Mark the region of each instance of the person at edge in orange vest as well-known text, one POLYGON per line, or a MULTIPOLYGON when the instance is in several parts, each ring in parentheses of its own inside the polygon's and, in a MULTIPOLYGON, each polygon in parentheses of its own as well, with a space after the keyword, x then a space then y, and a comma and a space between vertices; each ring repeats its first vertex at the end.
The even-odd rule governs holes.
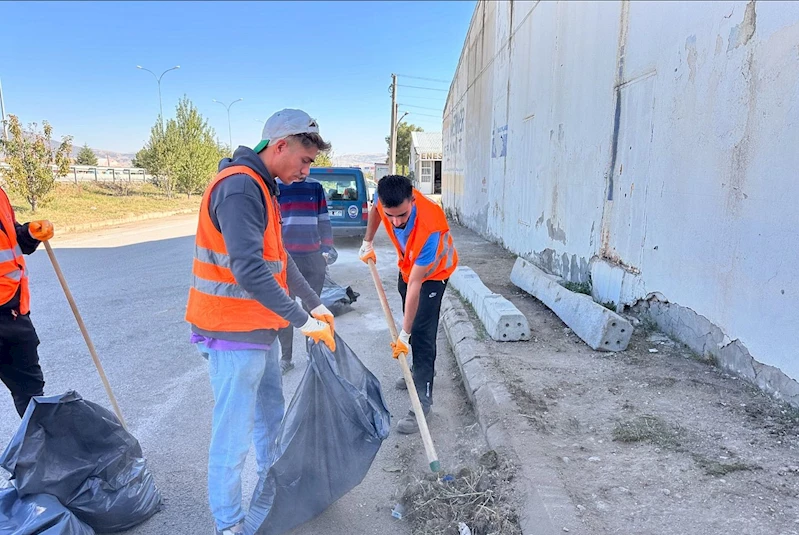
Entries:
POLYGON ((28 274, 23 254, 32 254, 41 242, 52 238, 54 234, 53 224, 45 219, 23 224, 18 223, 7 194, 0 187, 0 223, 2 227, 0 234, 0 307, 0 378, 10 391, 19 417, 23 416, 32 397, 43 395, 45 382, 39 362, 38 351, 39 339, 30 317, 30 300, 28 274))
MULTIPOLYGON (((407 176, 389 175, 380 179, 377 186, 378 201, 370 211, 366 234, 359 252, 360 259, 365 262, 377 260, 372 241, 381 221, 397 252, 399 269, 398 290, 402 299, 403 315, 402 329, 396 342, 391 344, 393 358, 412 350, 412 372, 414 381, 425 416, 429 414, 433 400, 433 383, 435 374, 436 344, 441 303, 449 278, 457 266, 458 258, 443 209, 414 188, 407 176)), ((396 426, 398 433, 411 434, 420 431, 412 409, 396 426)), ((395 386, 401 389, 407 388, 401 377, 395 386)))
POLYGON ((221 160, 218 173, 205 190, 201 203, 193 264, 193 284, 189 291, 186 319, 191 325, 191 340, 208 361, 214 404, 208 467, 208 495, 217 535, 234 535, 244 531, 241 489, 241 471, 253 440, 259 476, 266 473, 284 412, 278 331, 291 324, 308 337, 334 351, 334 318, 305 280, 283 246, 276 177, 286 184, 303 179, 319 151, 331 148, 320 135, 317 122, 302 110, 283 109, 265 122, 261 142, 254 148, 239 146, 231 157, 221 160), (308 306, 309 314, 289 296, 290 292, 308 306))

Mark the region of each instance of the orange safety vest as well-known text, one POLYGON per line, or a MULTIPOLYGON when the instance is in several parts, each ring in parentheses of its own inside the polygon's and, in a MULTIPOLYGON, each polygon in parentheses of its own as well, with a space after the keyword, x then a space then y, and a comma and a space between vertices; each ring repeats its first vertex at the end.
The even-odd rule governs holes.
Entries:
POLYGON ((18 244, 16 233, 15 216, 11 204, 5 191, 0 188, 0 218, 4 232, 0 232, 0 304, 4 304, 10 301, 21 287, 19 313, 26 314, 30 311, 30 299, 28 277, 28 272, 22 252, 18 244))
POLYGON ((260 176, 247 166, 232 166, 220 172, 206 189, 201 204, 193 264, 193 283, 190 289, 185 320, 203 330, 218 332, 247 332, 266 329, 276 330, 288 326, 289 322, 261 304, 247 291, 238 284, 230 268, 230 259, 222 233, 214 227, 210 214, 210 203, 212 190, 224 179, 235 174, 247 174, 260 186, 264 196, 267 214, 267 222, 263 244, 263 257, 278 283, 288 295, 287 274, 287 254, 282 242, 282 222, 277 199, 270 192, 260 176))
POLYGON ((399 242, 394 234, 393 226, 385 214, 382 204, 378 201, 376 205, 387 232, 399 255, 398 265, 404 281, 407 282, 416 259, 430 235, 435 232, 440 232, 440 238, 435 259, 428 265, 424 275, 424 280, 447 280, 457 267, 458 259, 446 217, 441 207, 430 200, 419 191, 414 188, 413 192, 416 209, 415 223, 407 242, 404 256, 399 242))

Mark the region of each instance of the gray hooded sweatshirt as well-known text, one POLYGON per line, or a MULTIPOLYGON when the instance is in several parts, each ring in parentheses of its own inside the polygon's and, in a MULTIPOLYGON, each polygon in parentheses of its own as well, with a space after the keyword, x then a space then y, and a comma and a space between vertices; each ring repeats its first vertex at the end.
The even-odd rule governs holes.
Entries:
MULTIPOLYGON (((211 194, 209 210, 212 223, 223 235, 230 259, 231 270, 237 283, 265 307, 287 320, 295 327, 301 327, 310 317, 297 302, 287 294, 277 281, 263 259, 263 243, 265 230, 271 222, 267 220, 266 200, 261 189, 247 174, 236 174, 228 177, 215 187, 211 194)), ((280 193, 275 180, 260 158, 252 149, 241 146, 234 153, 232 158, 224 158, 219 165, 219 172, 233 165, 242 165, 250 168, 263 180, 267 189, 276 197, 280 193)), ((247 332, 226 332, 206 331, 192 324, 192 331, 203 336, 224 340, 262 344, 272 344, 277 335, 277 330, 264 329, 247 332)), ((322 303, 304 278, 289 254, 287 266, 287 279, 290 292, 299 297, 311 310, 322 303)))

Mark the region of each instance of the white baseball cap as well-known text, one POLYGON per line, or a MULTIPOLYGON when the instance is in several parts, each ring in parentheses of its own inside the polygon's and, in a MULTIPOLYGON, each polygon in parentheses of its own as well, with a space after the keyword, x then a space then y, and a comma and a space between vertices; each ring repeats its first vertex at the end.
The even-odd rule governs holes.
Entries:
POLYGON ((318 123, 305 112, 297 109, 284 109, 272 115, 265 123, 262 133, 262 140, 253 150, 258 153, 265 149, 270 142, 274 143, 279 140, 294 135, 309 133, 319 133, 318 123))

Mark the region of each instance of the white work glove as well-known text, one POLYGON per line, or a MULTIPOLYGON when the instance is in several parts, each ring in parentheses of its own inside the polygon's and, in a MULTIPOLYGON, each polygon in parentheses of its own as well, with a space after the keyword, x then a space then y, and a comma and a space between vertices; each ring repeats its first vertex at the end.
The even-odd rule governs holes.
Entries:
POLYGON ((323 342, 331 351, 335 351, 336 346, 332 331, 328 324, 313 317, 310 315, 305 324, 300 327, 301 332, 306 336, 314 340, 314 342, 323 342))
POLYGON ((334 324, 335 322, 333 313, 322 304, 315 308, 311 312, 311 316, 316 319, 322 321, 330 326, 331 333, 335 334, 335 328, 334 324))
POLYGON ((410 350, 410 346, 409 342, 410 334, 403 329, 399 334, 396 342, 391 343, 392 353, 393 358, 397 359, 402 355, 407 355, 410 350))
POLYGON ((373 246, 373 242, 364 240, 359 251, 359 257, 363 262, 368 264, 368 261, 371 260, 376 264, 376 255, 373 246))

